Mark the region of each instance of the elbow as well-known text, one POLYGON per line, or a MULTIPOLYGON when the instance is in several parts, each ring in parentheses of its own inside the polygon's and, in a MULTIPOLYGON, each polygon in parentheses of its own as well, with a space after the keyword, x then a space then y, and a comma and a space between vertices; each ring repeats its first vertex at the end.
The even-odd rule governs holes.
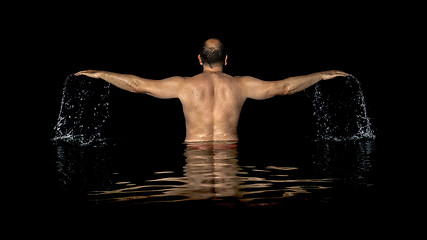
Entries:
POLYGON ((128 75, 128 79, 130 79, 126 82, 127 88, 127 90, 133 93, 145 93, 145 88, 143 84, 139 81, 137 77, 135 77, 132 75, 128 75))
POLYGON ((149 92, 145 90, 145 89, 141 87, 135 86, 132 90, 133 93, 145 94, 149 94, 149 92))
POLYGON ((141 93, 143 92, 142 88, 136 85, 131 85, 130 87, 130 91, 134 93, 141 93))
POLYGON ((129 87, 131 92, 136 93, 144 94, 148 92, 146 90, 143 85, 136 83, 132 83, 134 84, 130 84, 129 87))
POLYGON ((133 93, 140 93, 141 89, 140 91, 139 87, 132 84, 130 84, 124 89, 126 90, 133 93))
POLYGON ((285 84, 282 90, 282 95, 291 95, 295 93, 295 91, 293 90, 295 90, 290 84, 286 84, 286 86, 285 84))

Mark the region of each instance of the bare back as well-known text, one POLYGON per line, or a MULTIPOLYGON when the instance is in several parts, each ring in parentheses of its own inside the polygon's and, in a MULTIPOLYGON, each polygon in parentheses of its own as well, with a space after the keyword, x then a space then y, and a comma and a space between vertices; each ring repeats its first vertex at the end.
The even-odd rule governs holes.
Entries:
POLYGON ((182 104, 186 122, 186 142, 213 141, 226 141, 237 140, 237 128, 241 110, 246 98, 243 93, 240 84, 240 80, 222 72, 204 72, 190 78, 186 78, 179 98, 182 104))

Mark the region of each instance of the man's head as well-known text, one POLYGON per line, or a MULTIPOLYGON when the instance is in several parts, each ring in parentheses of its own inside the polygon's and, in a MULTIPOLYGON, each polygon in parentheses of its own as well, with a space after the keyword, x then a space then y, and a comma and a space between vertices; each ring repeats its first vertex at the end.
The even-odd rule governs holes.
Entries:
POLYGON ((228 56, 227 56, 223 45, 221 41, 215 38, 212 38, 205 41, 198 57, 199 57, 199 61, 201 65, 206 65, 210 67, 211 68, 218 67, 222 67, 222 66, 227 64, 227 60, 228 56))

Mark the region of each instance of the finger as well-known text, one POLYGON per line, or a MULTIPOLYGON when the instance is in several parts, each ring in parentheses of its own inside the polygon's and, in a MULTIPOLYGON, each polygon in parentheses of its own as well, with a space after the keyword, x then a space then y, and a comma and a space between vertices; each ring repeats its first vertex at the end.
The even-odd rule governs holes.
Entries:
POLYGON ((74 74, 75 76, 86 75, 88 71, 86 70, 84 71, 80 71, 74 74))
POLYGON ((348 73, 341 71, 337 71, 337 73, 336 74, 340 76, 345 76, 343 77, 350 75, 348 73))

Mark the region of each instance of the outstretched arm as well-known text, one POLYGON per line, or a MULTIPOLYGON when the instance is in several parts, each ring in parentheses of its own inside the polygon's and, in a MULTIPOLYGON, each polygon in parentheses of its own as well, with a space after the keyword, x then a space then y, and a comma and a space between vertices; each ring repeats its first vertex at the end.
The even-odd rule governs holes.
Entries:
POLYGON ((346 73, 341 71, 335 70, 329 70, 331 71, 326 71, 314 73, 306 75, 287 78, 283 80, 277 81, 263 81, 256 78, 247 76, 240 78, 243 89, 247 97, 250 98, 260 100, 267 99, 275 96, 282 95, 290 95, 303 90, 309 87, 322 80, 328 80, 340 76, 344 77, 349 75, 346 73))
POLYGON ((134 75, 126 74, 115 73, 106 71, 90 70, 82 71, 75 74, 76 76, 83 75, 93 78, 102 79, 120 88, 131 92, 138 93, 142 93, 150 95, 159 98, 167 99, 168 98, 175 98, 179 95, 183 81, 183 77, 174 77, 168 78, 161 80, 152 80, 139 77, 134 75))

